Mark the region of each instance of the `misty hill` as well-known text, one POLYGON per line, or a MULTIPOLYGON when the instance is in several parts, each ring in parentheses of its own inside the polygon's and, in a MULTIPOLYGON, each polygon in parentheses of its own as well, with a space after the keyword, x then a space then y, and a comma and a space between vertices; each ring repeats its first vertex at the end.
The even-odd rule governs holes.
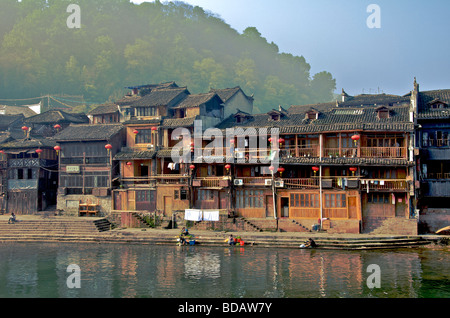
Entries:
POLYGON ((174 81, 181 85, 188 86, 191 93, 207 92, 212 88, 223 88, 239 86, 249 95, 255 94, 255 111, 266 111, 275 107, 331 101, 336 83, 331 74, 325 71, 314 75, 310 75, 310 66, 303 57, 280 52, 276 44, 270 43, 253 27, 249 27, 241 34, 235 30, 214 14, 181 2, 164 4, 159 1, 137 5, 125 0, 35 0, 2 0, 0 6, 0 98, 25 98, 58 93, 81 95, 88 101, 101 103, 123 97, 125 86, 174 81), (68 29, 66 22, 71 13, 67 13, 67 6, 74 3, 81 7, 81 29, 68 29))

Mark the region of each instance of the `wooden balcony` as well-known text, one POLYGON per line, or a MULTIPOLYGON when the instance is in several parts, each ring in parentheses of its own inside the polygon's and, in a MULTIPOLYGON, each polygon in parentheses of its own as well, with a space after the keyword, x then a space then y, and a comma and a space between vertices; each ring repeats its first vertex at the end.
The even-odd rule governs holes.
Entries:
POLYGON ((319 157, 319 147, 318 145, 314 145, 310 147, 294 147, 296 146, 288 147, 282 147, 280 152, 282 157, 319 157))
POLYGON ((130 177, 124 177, 120 178, 121 184, 129 188, 132 187, 141 188, 154 187, 157 185, 178 185, 180 184, 184 185, 188 185, 190 176, 180 175, 156 175, 158 176, 130 177))
POLYGON ((360 150, 360 157, 373 158, 389 158, 406 159, 408 154, 407 148, 405 147, 361 147, 360 150))
POLYGON ((428 139, 423 141, 423 147, 449 147, 450 145, 450 139, 428 139))
POLYGON ((357 157, 358 154, 357 151, 359 149, 355 148, 324 148, 324 156, 327 157, 341 157, 339 158, 347 157, 345 158, 357 157))
POLYGON ((409 186, 408 182, 404 179, 383 179, 385 180, 377 179, 361 179, 361 190, 366 192, 368 187, 370 191, 409 191, 409 186))
POLYGON ((225 188, 230 186, 230 178, 228 177, 209 177, 205 178, 197 178, 193 180, 193 185, 194 187, 213 188, 225 188))
POLYGON ((450 179, 450 173, 427 173, 425 179, 439 179, 437 180, 444 179, 450 179))

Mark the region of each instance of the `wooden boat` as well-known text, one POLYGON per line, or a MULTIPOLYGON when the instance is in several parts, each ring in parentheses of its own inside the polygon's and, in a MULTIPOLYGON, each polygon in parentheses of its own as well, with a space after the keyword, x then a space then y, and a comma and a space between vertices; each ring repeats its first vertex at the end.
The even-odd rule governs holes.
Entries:
POLYGON ((449 235, 450 235, 450 226, 448 226, 443 228, 442 228, 437 231, 436 234, 449 235))

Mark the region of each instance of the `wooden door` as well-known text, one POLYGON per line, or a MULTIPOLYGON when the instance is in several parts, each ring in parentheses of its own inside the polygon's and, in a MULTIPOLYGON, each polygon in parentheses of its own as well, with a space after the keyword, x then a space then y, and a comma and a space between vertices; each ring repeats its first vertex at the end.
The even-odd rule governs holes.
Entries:
POLYGON ((351 219, 357 219, 357 198, 355 197, 348 197, 348 217, 351 219))
POLYGON ((397 194, 395 198, 396 202, 395 203, 395 217, 404 217, 407 215, 406 212, 407 207, 406 200, 406 196, 403 194, 397 194))
POLYGON ((165 215, 172 215, 173 203, 173 198, 170 196, 164 196, 164 209, 165 215))
POLYGON ((269 195, 265 196, 266 216, 267 217, 272 217, 272 219, 274 215, 274 211, 273 196, 272 195, 269 195))
POLYGON ((288 218, 289 216, 289 197, 285 197, 281 198, 281 217, 288 218))
POLYGON ((229 198, 229 194, 228 193, 224 191, 220 191, 219 194, 219 201, 220 199, 219 205, 219 209, 226 210, 231 209, 231 203, 229 198))

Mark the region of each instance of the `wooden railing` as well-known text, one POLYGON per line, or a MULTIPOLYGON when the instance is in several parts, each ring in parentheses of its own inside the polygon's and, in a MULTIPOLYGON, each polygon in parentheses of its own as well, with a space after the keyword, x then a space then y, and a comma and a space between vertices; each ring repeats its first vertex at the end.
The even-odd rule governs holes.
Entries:
POLYGON ((324 151, 324 156, 327 157, 331 156, 334 157, 357 157, 357 148, 325 148, 324 151))
POLYGON ((407 158, 407 148, 405 147, 361 147, 360 150, 360 157, 377 158, 399 158, 403 159, 407 158))
POLYGON ((189 176, 179 175, 158 175, 156 176, 148 176, 140 177, 136 176, 132 177, 124 177, 120 178, 121 183, 125 185, 145 185, 154 186, 157 184, 188 184, 189 176))
POLYGON ((225 181, 229 180, 228 178, 220 177, 207 177, 205 178, 195 178, 193 182, 194 187, 195 186, 202 187, 215 188, 222 187, 222 183, 221 181, 225 180, 225 181))
POLYGON ((423 141, 423 146, 426 147, 446 147, 450 146, 450 139, 428 139, 423 141))
POLYGON ((450 173, 427 173, 425 179, 450 179, 450 173))
POLYGON ((369 191, 372 190, 388 190, 407 191, 409 190, 409 186, 407 181, 403 179, 389 179, 385 180, 379 179, 361 179, 361 190, 367 190, 367 187, 369 187, 369 191))
POLYGON ((319 178, 285 178, 283 179, 284 183, 284 186, 288 188, 319 188, 319 178))
POLYGON ((281 151, 280 152, 282 157, 318 157, 319 155, 319 147, 318 145, 314 145, 310 147, 297 147, 293 146, 285 147, 281 147, 281 151))

